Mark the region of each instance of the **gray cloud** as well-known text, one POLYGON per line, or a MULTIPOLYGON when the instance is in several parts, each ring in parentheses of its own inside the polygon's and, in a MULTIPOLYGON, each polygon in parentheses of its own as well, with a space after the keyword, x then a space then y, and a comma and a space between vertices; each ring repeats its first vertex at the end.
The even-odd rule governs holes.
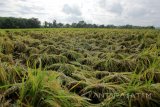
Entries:
POLYGON ((26 2, 29 0, 20 0, 18 1, 26 2))
POLYGON ((4 3, 0 3, 0 6, 4 6, 6 4, 4 3))
MULTIPOLYGON (((114 24, 125 24, 142 25, 152 25, 159 26, 160 24, 157 23, 160 23, 160 16, 159 12, 160 8, 160 1, 158 0, 129 0, 131 1, 127 0, 100 0, 99 3, 99 7, 104 10, 105 10, 105 12, 104 14, 108 12, 112 13, 116 13, 116 16, 114 16, 111 18, 106 19, 107 21, 105 22, 110 22, 114 24)), ((102 21, 101 23, 103 23, 102 21)))
POLYGON ((125 24, 142 25, 151 25, 160 26, 160 16, 159 12, 160 8, 160 0, 93 0, 95 1, 89 0, 62 0, 58 1, 54 0, 17 0, 16 2, 13 0, 0 0, 0 16, 26 17, 28 18, 31 17, 36 17, 43 21, 48 19, 49 18, 53 19, 54 18, 62 22, 68 23, 72 22, 76 22, 80 20, 86 20, 84 21, 100 24, 110 24, 121 25, 125 24))
POLYGON ((82 14, 80 10, 77 6, 71 6, 67 4, 66 3, 63 7, 62 11, 67 14, 70 15, 82 16, 80 15, 82 14))
POLYGON ((104 9, 106 11, 120 15, 123 11, 123 7, 121 3, 120 2, 116 2, 110 3, 110 1, 108 0, 100 0, 99 3, 100 8, 104 9))
POLYGON ((108 9, 110 11, 114 13, 121 14, 123 10, 123 8, 121 4, 119 3, 115 3, 110 7, 112 8, 108 9))
POLYGON ((35 14, 45 14, 47 13, 43 12, 44 8, 38 6, 30 5, 32 6, 27 6, 23 5, 25 6, 20 5, 18 10, 16 11, 19 12, 21 14, 32 14, 30 13, 35 14))
POLYGON ((80 16, 71 16, 67 17, 64 19, 65 21, 70 23, 75 22, 77 22, 82 20, 84 19, 80 16))
POLYGON ((7 0, 5 1, 0 1, 0 7, 2 8, 6 6, 7 6, 7 2, 10 2, 7 0))

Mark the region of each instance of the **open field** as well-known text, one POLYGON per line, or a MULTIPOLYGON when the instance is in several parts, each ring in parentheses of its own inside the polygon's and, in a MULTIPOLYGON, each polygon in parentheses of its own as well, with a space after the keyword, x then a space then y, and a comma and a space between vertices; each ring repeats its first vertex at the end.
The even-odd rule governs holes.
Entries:
POLYGON ((87 107, 85 106, 92 107, 160 107, 160 30, 116 29, 39 29, 5 30, 0 30, 0 107, 87 107))

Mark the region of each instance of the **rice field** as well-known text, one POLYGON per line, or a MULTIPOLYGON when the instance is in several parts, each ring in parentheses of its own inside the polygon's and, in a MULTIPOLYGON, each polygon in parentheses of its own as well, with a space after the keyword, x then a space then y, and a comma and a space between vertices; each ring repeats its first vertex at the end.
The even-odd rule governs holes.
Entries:
POLYGON ((160 30, 138 29, 85 29, 81 28, 77 29, 68 28, 68 29, 63 28, 61 29, 21 29, 0 30, 0 107, 159 107, 160 105, 160 30))

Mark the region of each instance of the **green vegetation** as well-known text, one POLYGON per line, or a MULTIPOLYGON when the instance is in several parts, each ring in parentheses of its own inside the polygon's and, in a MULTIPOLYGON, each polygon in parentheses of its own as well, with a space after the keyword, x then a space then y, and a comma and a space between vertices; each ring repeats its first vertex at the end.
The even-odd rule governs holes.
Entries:
POLYGON ((141 26, 125 25, 121 26, 109 25, 101 25, 93 24, 89 24, 84 21, 78 21, 80 22, 69 24, 59 23, 58 24, 56 20, 53 20, 53 22, 49 22, 45 21, 43 24, 42 26, 42 24, 39 20, 38 18, 32 18, 28 19, 24 18, 8 17, 0 17, 0 28, 4 29, 13 28, 41 28, 39 27, 46 28, 120 28, 125 29, 123 28, 130 29, 155 29, 155 27, 153 26, 141 26))
POLYGON ((74 107, 160 107, 160 30, 142 29, 141 30, 137 29, 67 29, 63 28, 63 29, 13 29, 7 29, 0 30, 0 107, 74 107))

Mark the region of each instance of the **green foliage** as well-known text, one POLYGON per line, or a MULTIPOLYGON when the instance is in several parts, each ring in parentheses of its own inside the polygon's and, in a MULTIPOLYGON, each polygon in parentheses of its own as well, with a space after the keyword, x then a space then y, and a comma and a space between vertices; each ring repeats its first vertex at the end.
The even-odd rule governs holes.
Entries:
POLYGON ((40 21, 36 18, 24 19, 26 18, 21 18, 7 17, 0 17, 0 28, 39 28, 40 26, 40 21))

